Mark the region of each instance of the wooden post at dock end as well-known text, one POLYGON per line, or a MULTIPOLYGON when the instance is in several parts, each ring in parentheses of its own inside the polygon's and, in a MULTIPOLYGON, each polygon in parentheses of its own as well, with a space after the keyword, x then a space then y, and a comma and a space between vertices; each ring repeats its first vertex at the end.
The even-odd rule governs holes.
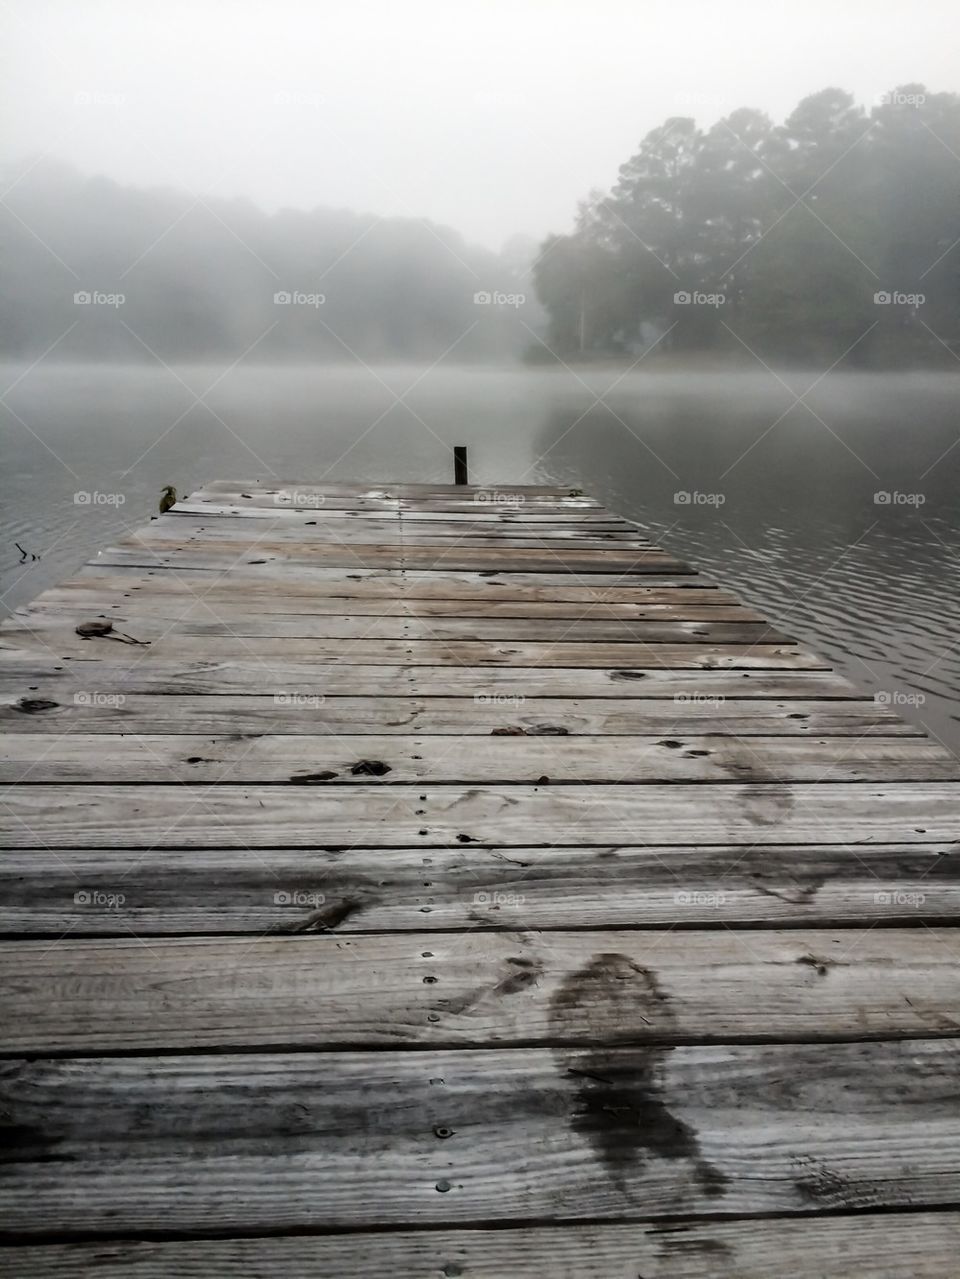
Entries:
POLYGON ((454 446, 454 470, 455 472, 454 481, 456 485, 468 485, 467 450, 466 446, 454 446))

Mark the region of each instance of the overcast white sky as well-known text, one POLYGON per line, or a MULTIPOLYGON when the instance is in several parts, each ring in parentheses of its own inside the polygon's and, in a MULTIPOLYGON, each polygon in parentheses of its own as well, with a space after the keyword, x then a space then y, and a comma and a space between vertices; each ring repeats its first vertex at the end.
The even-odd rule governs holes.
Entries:
POLYGON ((678 0, 669 3, 607 0, 313 0, 5 0, 2 10, 2 159, 20 164, 42 152, 137 185, 180 185, 201 193, 248 196, 265 207, 335 205, 383 214, 426 216, 496 249, 514 231, 539 236, 569 227, 578 200, 592 187, 609 187, 644 133, 672 114, 691 114, 708 124, 739 105, 757 106, 781 120, 803 96, 833 83, 866 102, 899 83, 923 80, 932 91, 960 89, 958 0, 678 0))

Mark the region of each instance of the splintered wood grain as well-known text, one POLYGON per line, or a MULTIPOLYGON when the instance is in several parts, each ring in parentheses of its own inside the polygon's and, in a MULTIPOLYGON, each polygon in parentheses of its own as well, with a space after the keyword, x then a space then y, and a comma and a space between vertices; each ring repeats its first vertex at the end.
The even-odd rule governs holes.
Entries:
POLYGON ((0 1208, 7 1231, 42 1236, 51 1226, 69 1235, 210 1234, 400 1225, 431 1226, 520 1222, 815 1213, 955 1204, 960 1193, 960 1116, 956 1104, 957 1040, 917 1040, 866 1044, 606 1047, 430 1052, 230 1054, 10 1061, 0 1083, 10 1139, 0 1174, 0 1208))
POLYGON ((430 847, 472 842, 488 845, 556 845, 654 842, 665 844, 720 843, 769 844, 852 842, 928 843, 955 840, 960 782, 786 784, 773 779, 763 784, 530 785, 457 787, 423 783, 402 788, 377 785, 331 787, 247 785, 19 786, 9 791, 0 820, 0 842, 7 847, 259 847, 368 844, 430 847))
POLYGON ((845 1274, 872 1279, 954 1279, 960 1244, 960 1213, 889 1212, 819 1218, 815 1223, 787 1218, 538 1227, 340 1234, 174 1241, 108 1241, 14 1248, 7 1253, 13 1273, 26 1279, 79 1279, 101 1269, 121 1279, 209 1279, 210 1275, 284 1276, 288 1279, 342 1279, 349 1275, 370 1279, 422 1279, 426 1276, 466 1275, 478 1279, 638 1279, 768 1279, 779 1272, 793 1279, 816 1279, 845 1274))
MULTIPOLYGON (((487 931, 267 938, 99 939, 0 942, 0 1053, 99 1052, 258 1047, 591 1045, 751 1041, 807 1042, 960 1035, 960 966, 947 929, 714 930, 534 933, 487 931)), ((318 927, 324 917, 325 895, 317 888, 297 891, 311 906, 318 927)), ((98 909, 98 897, 127 896, 119 889, 83 890, 98 909)), ((522 903, 512 910, 518 929, 524 926, 522 903)))
POLYGON ((131 850, 121 849, 37 849, 5 852, 0 859, 0 931, 15 935, 144 937, 153 934, 351 932, 500 929, 629 928, 672 925, 722 927, 738 924, 922 925, 960 919, 960 849, 946 843, 926 845, 878 845, 646 847, 488 848, 460 845, 453 849, 369 848, 131 850))

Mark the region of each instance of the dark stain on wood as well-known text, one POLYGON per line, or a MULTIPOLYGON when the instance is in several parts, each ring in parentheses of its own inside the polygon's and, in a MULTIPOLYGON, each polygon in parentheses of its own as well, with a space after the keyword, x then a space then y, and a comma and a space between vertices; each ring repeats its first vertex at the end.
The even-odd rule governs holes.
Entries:
MULTIPOLYGON (((741 767, 744 762, 750 763, 750 786, 740 791, 744 814, 753 825, 759 827, 777 826, 787 818, 795 805, 795 799, 791 787, 783 783, 777 775, 764 767, 759 761, 740 761, 741 767)), ((736 771, 737 765, 732 762, 723 765, 732 775, 743 781, 743 774, 736 771)))
POLYGON ((382 776, 391 771, 393 767, 382 761, 376 760, 363 759, 352 765, 350 770, 351 774, 357 776, 361 775, 368 776, 382 776))
POLYGON ((25 714, 36 714, 55 709, 59 704, 51 699, 41 698, 21 698, 15 705, 14 709, 25 714))
POLYGON ((363 908, 363 904, 360 900, 346 899, 335 903, 329 903, 301 919, 281 931, 296 933, 332 931, 352 915, 363 908))
POLYGON ((657 1240, 659 1257, 666 1261, 678 1258, 702 1259, 706 1261, 711 1258, 727 1263, 734 1259, 733 1251, 725 1242, 695 1233, 688 1223, 664 1223, 654 1225, 649 1228, 648 1234, 657 1240))
POLYGON ((543 966, 539 960, 518 956, 506 957, 505 963, 509 966, 508 973, 492 986, 482 986, 446 1003, 445 1011, 455 1014, 461 1014, 490 996, 495 999, 516 994, 536 984, 543 973, 543 966))
MULTIPOLYGON (((626 1053, 599 1047, 584 1051, 556 1050, 555 1054, 576 1086, 576 1098, 571 1123, 574 1130, 588 1142, 610 1179, 626 1195, 630 1194, 631 1174, 651 1158, 692 1161, 694 1174, 706 1194, 713 1196, 724 1194, 726 1175, 702 1157, 695 1129, 670 1111, 662 1099, 659 1080, 672 1048, 638 1048, 626 1053)), ((676 1023, 668 995, 660 986, 655 973, 622 954, 602 952, 565 980, 552 999, 551 1017, 558 1038, 601 1039, 592 1029, 600 1025, 635 1025, 638 1019, 651 1027, 651 1038, 667 1038, 676 1023)))
POLYGON ((763 883, 764 871, 755 871, 750 874, 753 888, 762 895, 777 899, 789 905, 804 905, 811 902, 825 882, 824 874, 799 875, 790 871, 787 876, 788 882, 780 884, 777 889, 763 883))
POLYGON ((828 1168, 819 1160, 810 1156, 798 1156, 793 1160, 794 1168, 799 1175, 794 1177, 794 1184, 805 1203, 825 1207, 850 1206, 851 1186, 845 1179, 828 1168))
POLYGON ((54 1148, 60 1144, 60 1139, 48 1135, 41 1127, 30 1124, 0 1123, 0 1163, 28 1161, 33 1162, 70 1162, 75 1156, 56 1153, 54 1148))

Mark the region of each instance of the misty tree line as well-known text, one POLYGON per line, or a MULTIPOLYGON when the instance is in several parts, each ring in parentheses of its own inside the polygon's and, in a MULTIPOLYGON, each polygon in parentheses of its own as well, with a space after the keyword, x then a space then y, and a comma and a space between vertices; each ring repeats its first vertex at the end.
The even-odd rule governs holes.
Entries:
POLYGON ((705 132, 688 117, 673 117, 645 137, 609 194, 595 193, 581 205, 574 233, 547 239, 534 271, 539 296, 549 315, 546 344, 559 357, 641 353, 660 338, 662 348, 688 352, 753 350, 765 360, 838 361, 869 367, 898 363, 954 366, 960 339, 960 97, 910 85, 889 94, 868 113, 845 92, 831 88, 804 99, 781 127, 757 110, 740 108, 705 132))
POLYGON ((435 360, 452 347, 449 358, 494 359, 517 356, 531 339, 524 322, 535 323, 538 310, 528 269, 537 245, 516 236, 500 255, 467 245, 455 231, 418 219, 383 218, 330 208, 266 214, 249 201, 194 197, 182 191, 136 189, 47 162, 34 167, 9 191, 0 210, 0 353, 7 357, 36 356, 58 340, 54 358, 152 359, 151 351, 165 361, 211 357, 313 360, 435 360), (525 293, 529 299, 521 306, 497 301, 525 293), (474 294, 490 295, 492 301, 476 304, 474 294))

